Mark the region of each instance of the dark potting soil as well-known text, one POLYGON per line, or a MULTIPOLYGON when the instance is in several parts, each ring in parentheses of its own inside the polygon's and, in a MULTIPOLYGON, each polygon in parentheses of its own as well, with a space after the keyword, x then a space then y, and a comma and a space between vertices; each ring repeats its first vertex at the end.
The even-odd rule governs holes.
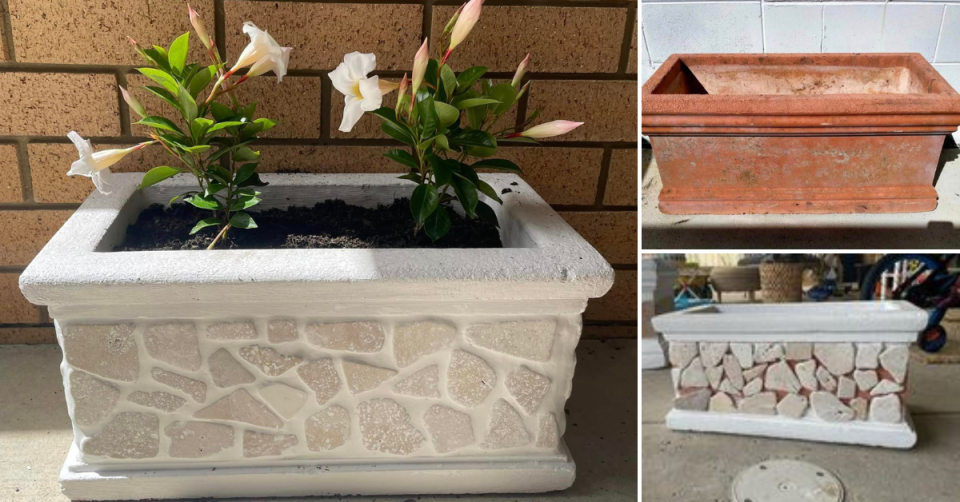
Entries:
MULTIPOLYGON (((465 218, 450 210, 451 228, 449 233, 434 244, 422 230, 414 235, 414 225, 407 199, 397 199, 391 205, 372 208, 349 205, 341 200, 327 200, 312 207, 292 206, 285 209, 270 209, 250 213, 258 225, 256 229, 230 229, 225 238, 218 242, 216 249, 347 248, 500 248, 502 245, 497 228, 482 220, 465 218)), ((197 221, 211 216, 211 212, 180 203, 169 206, 154 204, 145 209, 134 224, 128 226, 124 241, 114 251, 171 250, 206 249, 219 230, 216 226, 206 227, 193 236, 187 235, 197 221)))

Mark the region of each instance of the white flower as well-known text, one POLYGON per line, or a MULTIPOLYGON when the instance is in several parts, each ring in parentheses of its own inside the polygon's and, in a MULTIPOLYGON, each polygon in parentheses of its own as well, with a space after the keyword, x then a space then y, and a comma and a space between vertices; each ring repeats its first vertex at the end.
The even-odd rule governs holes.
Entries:
POLYGON ((265 56, 251 66, 244 78, 259 76, 269 71, 273 71, 277 75, 278 83, 282 81, 282 77, 287 73, 288 62, 290 53, 293 49, 289 47, 282 47, 279 58, 272 54, 265 56))
POLYGON ((380 81, 377 76, 367 77, 376 67, 376 58, 374 54, 365 54, 354 52, 344 56, 344 60, 329 76, 335 88, 345 96, 345 105, 342 122, 339 128, 340 132, 350 132, 362 116, 365 111, 373 111, 381 107, 383 95, 392 91, 398 87, 396 83, 385 81, 380 81))
POLYGON ((77 148, 80 156, 79 160, 73 162, 67 175, 72 176, 78 175, 90 177, 98 191, 105 195, 111 192, 104 187, 109 187, 110 172, 108 168, 130 153, 149 145, 154 142, 145 142, 130 148, 122 149, 114 149, 95 152, 89 140, 84 140, 76 131, 72 131, 67 135, 77 148))
POLYGON ((249 21, 243 24, 243 32, 250 36, 250 40, 227 75, 231 75, 238 70, 253 65, 260 65, 257 69, 261 74, 267 71, 272 70, 276 72, 279 80, 286 73, 289 54, 292 49, 281 47, 266 31, 261 30, 249 21))

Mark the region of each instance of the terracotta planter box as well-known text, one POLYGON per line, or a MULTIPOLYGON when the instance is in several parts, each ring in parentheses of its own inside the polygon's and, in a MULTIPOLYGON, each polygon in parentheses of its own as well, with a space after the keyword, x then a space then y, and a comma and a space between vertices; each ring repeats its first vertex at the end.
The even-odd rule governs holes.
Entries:
POLYGON ((740 54, 671 55, 642 87, 642 133, 650 137, 663 185, 659 198, 659 209, 665 214, 826 213, 917 212, 934 210, 938 196, 932 184, 945 136, 960 126, 960 97, 920 54, 796 54, 774 55, 740 54))
POLYGON ((655 317, 652 322, 668 343, 675 394, 674 406, 665 419, 671 429, 738 434, 900 448, 910 448, 916 443, 916 435, 905 406, 910 345, 927 322, 927 313, 905 301, 871 302, 709 305, 655 317))
MULTIPOLYGON (((91 195, 21 275, 20 286, 27 299, 49 308, 65 358, 61 368, 75 438, 60 478, 66 496, 84 500, 373 494, 411 494, 551 491, 572 485, 575 465, 562 439, 566 427, 564 405, 570 392, 586 299, 603 295, 612 285, 613 271, 601 256, 516 175, 482 175, 496 190, 513 189, 503 206, 494 205, 502 224, 503 249, 302 249, 111 252, 132 220, 150 203, 164 203, 196 182, 180 176, 140 192, 135 190, 142 175, 118 173, 111 196, 91 195)), ((263 208, 310 204, 332 198, 370 207, 409 195, 414 185, 390 175, 267 175, 263 208)))

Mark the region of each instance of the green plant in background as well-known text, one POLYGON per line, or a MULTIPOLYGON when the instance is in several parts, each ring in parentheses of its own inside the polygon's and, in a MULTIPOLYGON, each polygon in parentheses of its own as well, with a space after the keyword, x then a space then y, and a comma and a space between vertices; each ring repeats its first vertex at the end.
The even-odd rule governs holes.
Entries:
POLYGON ((494 157, 501 142, 539 143, 535 140, 567 133, 583 122, 555 121, 524 129, 540 115, 538 110, 526 117, 521 126, 492 131, 493 125, 519 101, 530 85, 519 86, 530 63, 529 54, 519 66, 511 83, 496 84, 482 78, 488 69, 481 66, 471 67, 457 74, 447 63, 455 47, 461 43, 479 19, 483 0, 470 0, 455 13, 444 29, 440 39, 450 35, 448 48, 439 61, 429 57, 429 46, 426 38, 416 54, 410 81, 405 74, 399 84, 381 81, 376 76, 366 77, 375 69, 376 61, 374 54, 350 53, 329 76, 335 88, 345 95, 345 108, 340 131, 349 132, 365 111, 382 118, 381 129, 391 137, 407 145, 409 149, 392 149, 384 155, 410 169, 400 177, 418 184, 409 199, 416 232, 422 229, 435 242, 450 230, 450 205, 456 200, 468 217, 483 219, 499 227, 495 211, 479 197, 481 193, 496 203, 503 203, 495 189, 481 179, 476 171, 482 168, 521 174, 521 168, 511 161, 494 157), (399 87, 399 94, 395 108, 382 107, 382 96, 399 87), (481 159, 467 164, 468 157, 481 159))
POLYGON ((152 128, 151 140, 130 148, 94 152, 90 143, 74 131, 68 135, 80 151, 80 159, 74 162, 68 175, 90 176, 99 191, 109 193, 109 167, 131 152, 158 142, 177 161, 177 165, 155 167, 146 173, 139 188, 143 189, 180 173, 189 173, 196 177, 199 187, 172 198, 170 203, 180 199, 198 208, 211 211, 213 215, 198 222, 190 231, 191 235, 207 227, 218 226, 220 230, 207 249, 212 249, 231 228, 246 229, 257 228, 256 222, 246 210, 261 202, 259 188, 266 185, 255 172, 261 155, 248 146, 264 132, 275 126, 275 121, 265 118, 255 118, 256 102, 243 104, 238 101, 234 89, 248 79, 273 70, 280 82, 286 71, 291 48, 279 46, 272 37, 247 21, 242 29, 252 39, 232 67, 228 69, 194 9, 188 7, 191 22, 201 42, 206 48, 212 64, 187 63, 190 33, 186 33, 174 40, 167 49, 159 46, 143 49, 134 40, 130 41, 149 66, 137 70, 157 84, 142 87, 173 107, 182 119, 181 125, 162 115, 150 113, 124 89, 120 88, 123 98, 141 119, 135 123, 152 128), (245 75, 232 80, 235 72, 249 67, 245 75), (223 94, 228 97, 229 105, 217 101, 223 94))

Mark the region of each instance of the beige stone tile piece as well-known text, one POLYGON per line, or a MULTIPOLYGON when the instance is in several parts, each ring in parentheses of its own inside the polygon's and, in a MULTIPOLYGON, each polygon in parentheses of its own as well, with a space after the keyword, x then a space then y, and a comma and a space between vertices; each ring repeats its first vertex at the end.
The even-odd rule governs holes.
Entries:
POLYGON ((397 374, 396 370, 343 360, 342 365, 347 386, 351 393, 355 395, 378 388, 385 381, 397 374))
POLYGON ((139 373, 139 362, 133 324, 70 324, 63 328, 63 344, 66 361, 72 366, 102 377, 120 381, 133 382, 137 380, 139 373))
POLYGON ((246 389, 241 388, 215 402, 209 406, 198 411, 194 414, 194 418, 235 421, 268 428, 278 429, 283 426, 283 421, 271 411, 262 403, 249 394, 246 389))
POLYGON ((546 361, 550 358, 555 338, 556 324, 555 320, 543 320, 541 321, 513 321, 485 324, 478 324, 468 327, 466 331, 466 337, 474 345, 491 350, 534 361, 546 361))
POLYGON ((256 380, 254 376, 224 348, 220 348, 209 357, 207 363, 208 370, 216 387, 225 388, 250 383, 256 380))
POLYGON ((177 410, 185 404, 186 400, 178 396, 164 392, 158 391, 154 392, 134 391, 127 396, 128 400, 137 404, 161 410, 169 413, 177 410))
POLYGON ((507 389, 528 415, 532 415, 536 413, 548 391, 551 383, 551 378, 536 372, 525 366, 520 366, 508 374, 505 383, 507 389))
POLYGON ((196 380, 171 372, 156 367, 151 369, 151 375, 154 380, 158 382, 181 391, 190 396, 192 400, 198 403, 204 403, 206 399, 206 383, 196 380))
POLYGON ((442 454, 467 446, 475 442, 472 423, 470 415, 442 405, 436 404, 427 409, 424 415, 424 423, 435 449, 437 453, 442 454))
POLYGON ((202 362, 198 342, 196 326, 192 323, 167 323, 165 324, 154 324, 147 327, 143 336, 145 349, 151 357, 185 370, 194 371, 199 370, 202 362))
POLYGON ((439 390, 439 368, 436 364, 424 368, 398 382, 394 386, 394 391, 399 394, 419 397, 434 398, 440 398, 441 394, 439 390))
POLYGON ((245 430, 243 437, 243 457, 248 458, 267 456, 278 456, 283 455, 284 451, 298 444, 297 436, 292 434, 267 434, 249 430, 245 430))
POLYGON ((331 323, 310 323, 305 326, 305 333, 307 341, 312 344, 327 349, 363 353, 370 353, 377 352, 381 349, 385 339, 383 329, 380 323, 375 321, 357 321, 353 322, 331 323))
POLYGON ((279 376, 303 362, 302 358, 295 356, 286 356, 269 347, 263 347, 259 345, 252 346, 244 347, 239 350, 239 354, 241 358, 255 366, 263 373, 269 376, 279 376))
POLYGON ((229 448, 234 445, 234 428, 227 425, 214 423, 192 421, 184 422, 176 421, 164 427, 164 434, 170 439, 169 456, 176 458, 201 458, 216 454, 224 449, 229 448))
POLYGON ((530 443, 531 437, 524 424, 521 415, 506 400, 500 399, 494 403, 491 412, 487 432, 484 440, 480 443, 480 447, 487 450, 494 450, 524 446, 530 443))
POLYGON ((366 449, 399 455, 408 455, 418 450, 425 440, 423 436, 410 422, 409 414, 405 408, 392 399, 373 399, 357 404, 357 411, 363 443, 366 449))
POLYGON ((496 373, 484 359, 471 353, 460 350, 454 350, 451 355, 447 375, 447 393, 453 401, 463 406, 474 407, 482 403, 490 393, 498 381, 496 373))
POLYGON ((113 385, 81 371, 73 370, 70 375, 70 393, 74 403, 74 421, 79 425, 88 426, 97 424, 109 416, 120 399, 120 389, 113 385))
POLYGON ((349 412, 341 406, 333 405, 309 417, 305 422, 305 435, 308 448, 312 451, 322 451, 335 449, 343 445, 350 436, 351 429, 349 412))
POLYGON ((101 430, 86 438, 80 446, 84 454, 119 459, 133 459, 152 458, 157 456, 159 452, 159 419, 155 413, 121 412, 104 425, 101 430))
POLYGON ((419 321, 412 323, 402 324, 395 327, 394 332, 394 357, 397 364, 401 368, 406 367, 414 363, 422 357, 436 352, 448 346, 454 340, 456 333, 456 328, 448 323, 433 321, 419 321))
POLYGON ((300 365, 296 370, 299 376, 310 389, 314 391, 318 403, 323 405, 338 393, 341 387, 341 382, 336 369, 333 364, 332 359, 321 359, 300 365))

